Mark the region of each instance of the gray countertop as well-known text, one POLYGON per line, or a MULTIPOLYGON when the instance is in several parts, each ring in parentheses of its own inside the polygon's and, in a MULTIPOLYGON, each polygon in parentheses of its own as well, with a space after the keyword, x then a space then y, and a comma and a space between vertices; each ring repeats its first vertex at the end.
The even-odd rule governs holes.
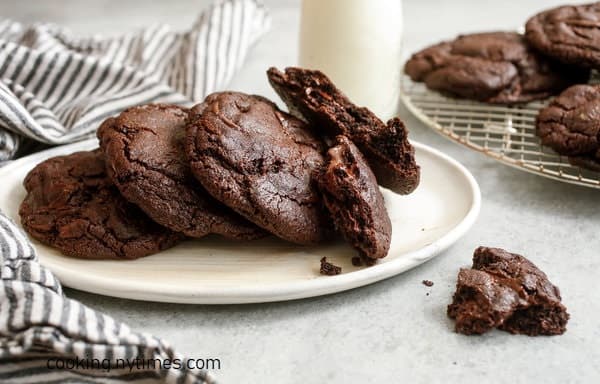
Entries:
MULTIPOLYGON (((481 214, 473 229, 445 253, 422 266, 380 283, 330 296, 280 303, 217 306, 160 304, 109 298, 67 289, 67 295, 128 323, 134 328, 164 337, 180 351, 194 358, 220 358, 222 370, 215 372, 222 382, 267 383, 378 382, 432 383, 440 382, 559 383, 600 383, 600 217, 598 206, 600 191, 556 182, 509 168, 447 140, 425 127, 402 108, 400 113, 410 129, 412 138, 439 149, 460 161, 473 173, 481 187, 483 199, 481 214), (571 317, 566 334, 556 337, 513 336, 497 330, 480 337, 466 337, 453 332, 453 324, 444 313, 452 295, 459 267, 470 265, 472 252, 479 245, 498 246, 525 255, 537 263, 560 288, 571 317), (425 278, 436 284, 429 288, 420 283, 425 278)), ((0 0, 1 15, 25 21, 50 20, 67 25, 80 32, 112 34, 154 22, 173 23, 184 29, 208 1, 75 1, 19 2, 0 0)), ((408 52, 461 32, 518 28, 531 13, 562 2, 557 1, 405 0, 405 48, 408 52)), ((264 71, 270 66, 292 65, 296 62, 299 13, 297 1, 273 1, 267 1, 273 17, 272 30, 254 49, 229 88, 276 97, 268 85, 264 71)))

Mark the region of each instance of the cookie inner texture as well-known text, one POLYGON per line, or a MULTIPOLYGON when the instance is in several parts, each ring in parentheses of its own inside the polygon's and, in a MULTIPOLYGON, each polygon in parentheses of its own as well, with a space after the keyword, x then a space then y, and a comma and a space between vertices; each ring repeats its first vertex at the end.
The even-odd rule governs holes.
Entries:
MULTIPOLYGON (((338 137, 338 144, 328 151, 328 164, 321 177, 321 190, 328 207, 334 218, 338 231, 342 233, 353 247, 357 249, 361 257, 369 257, 373 258, 382 257, 377 248, 377 241, 385 242, 382 237, 390 234, 379 234, 376 230, 383 230, 374 222, 373 211, 378 204, 383 204, 383 201, 376 201, 380 193, 373 176, 362 175, 359 165, 359 161, 365 161, 356 158, 350 149, 348 139, 338 137)), ((384 208, 383 214, 388 215, 384 208)))
POLYGON ((520 255, 512 254, 500 249, 481 247, 475 251, 472 269, 461 269, 458 276, 457 289, 452 302, 448 307, 448 316, 456 320, 456 331, 467 334, 481 334, 495 327, 513 333, 521 333, 531 335, 551 335, 564 333, 569 316, 561 302, 561 297, 558 288, 551 284, 545 274, 532 263, 520 255))
MULTIPOLYGON (((368 155, 376 157, 380 161, 398 160, 405 165, 411 164, 413 160, 411 154, 403 143, 406 138, 406 130, 399 130, 398 125, 390 122, 386 125, 369 111, 365 108, 355 106, 328 81, 320 81, 319 75, 314 73, 310 76, 297 71, 287 69, 285 75, 289 79, 286 83, 291 85, 296 93, 306 93, 308 102, 315 108, 324 111, 327 116, 335 116, 336 121, 329 121, 325 118, 321 118, 314 113, 307 112, 318 126, 325 125, 330 136, 341 134, 346 135, 365 150, 369 151, 368 155), (377 125, 376 130, 371 126, 377 125)), ((270 76, 283 82, 281 75, 274 71, 270 71, 270 76)), ((289 104, 295 103, 292 100, 289 104)), ((302 115, 302 110, 298 114, 302 115)))

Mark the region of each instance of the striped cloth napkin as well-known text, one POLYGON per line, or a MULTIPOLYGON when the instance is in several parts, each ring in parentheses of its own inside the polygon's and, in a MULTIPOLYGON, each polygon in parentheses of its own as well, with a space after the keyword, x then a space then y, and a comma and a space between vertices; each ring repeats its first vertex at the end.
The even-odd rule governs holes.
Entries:
MULTIPOLYGON (((0 162, 8 161, 39 146, 65 144, 92 136, 102 120, 130 106, 153 102, 182 104, 186 105, 202 99, 209 93, 224 87, 242 63, 251 45, 268 29, 269 19, 264 7, 256 0, 222 0, 203 12, 189 31, 177 32, 164 25, 153 27, 116 38, 79 38, 59 26, 48 24, 23 25, 12 21, 0 21, 0 162)), ((39 264, 35 251, 22 231, 0 211, 0 383, 102 383, 131 382, 208 383, 213 381, 209 373, 188 363, 194 361, 178 354, 160 338, 132 331, 128 326, 64 296, 61 285, 50 272, 39 264)))

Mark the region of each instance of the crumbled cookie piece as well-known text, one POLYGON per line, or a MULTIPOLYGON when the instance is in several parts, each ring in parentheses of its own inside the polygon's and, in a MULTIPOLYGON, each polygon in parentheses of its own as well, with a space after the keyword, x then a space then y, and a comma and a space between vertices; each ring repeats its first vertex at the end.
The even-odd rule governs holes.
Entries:
POLYGON ((532 336, 543 335, 558 335, 565 332, 569 316, 561 300, 559 289, 550 282, 545 274, 525 257, 497 248, 480 247, 475 250, 472 269, 461 269, 458 276, 457 289, 447 311, 448 316, 456 321, 455 328, 457 332, 469 335, 474 334, 481 334, 496 328, 515 334, 524 334, 532 336))
POLYGON ((327 262, 326 257, 324 257, 320 259, 320 274, 325 275, 331 276, 341 274, 342 270, 342 268, 331 263, 327 262))

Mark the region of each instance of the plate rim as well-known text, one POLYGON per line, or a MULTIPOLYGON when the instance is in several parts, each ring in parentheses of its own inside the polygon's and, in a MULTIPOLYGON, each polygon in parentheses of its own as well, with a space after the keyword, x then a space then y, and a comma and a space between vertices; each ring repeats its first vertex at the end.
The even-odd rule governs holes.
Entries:
MULTIPOLYGON (((438 255, 463 236, 472 227, 479 215, 481 207, 481 192, 477 181, 465 166, 450 156, 430 146, 411 140, 413 146, 432 155, 453 168, 465 179, 470 194, 471 203, 467 213, 458 224, 437 240, 419 249, 405 253, 401 257, 392 261, 344 274, 291 282, 281 282, 258 285, 252 288, 222 287, 206 287, 201 290, 190 290, 178 285, 169 286, 167 291, 164 284, 161 285, 162 291, 146 291, 147 283, 123 281, 105 276, 92 275, 79 273, 74 276, 72 270, 63 267, 44 263, 43 256, 37 255, 40 263, 54 273, 62 284, 67 287, 91 293, 113 297, 146 301, 185 304, 234 304, 257 303, 283 301, 327 295, 360 287, 395 276, 424 263, 438 255), (418 263, 406 263, 405 260, 418 260, 418 263)), ((91 139, 49 149, 15 160, 0 169, 0 175, 29 162, 72 150, 84 150, 94 148, 97 144, 97 139, 91 139)))

